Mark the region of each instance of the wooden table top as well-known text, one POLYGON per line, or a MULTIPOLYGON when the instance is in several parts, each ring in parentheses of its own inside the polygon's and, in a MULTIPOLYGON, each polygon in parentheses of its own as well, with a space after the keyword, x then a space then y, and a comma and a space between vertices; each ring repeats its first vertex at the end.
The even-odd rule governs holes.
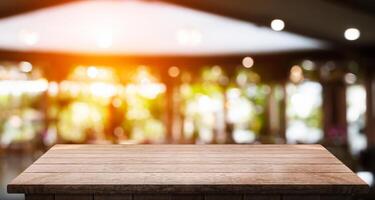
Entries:
POLYGON ((148 193, 156 192, 163 193, 209 193, 213 192, 238 193, 335 193, 343 194, 368 192, 368 186, 349 169, 323 147, 319 145, 55 145, 46 153, 8 185, 8 192, 13 193, 148 193))

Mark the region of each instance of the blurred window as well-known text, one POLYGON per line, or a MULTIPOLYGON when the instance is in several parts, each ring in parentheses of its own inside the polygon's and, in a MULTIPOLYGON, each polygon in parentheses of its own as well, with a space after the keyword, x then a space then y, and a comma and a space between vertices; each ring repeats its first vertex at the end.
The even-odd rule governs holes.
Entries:
POLYGON ((44 92, 48 89, 48 84, 47 80, 43 78, 42 73, 38 67, 34 66, 28 62, 24 61, 19 63, 9 62, 0 63, 0 143, 0 147, 6 147, 13 144, 29 142, 41 135, 44 128, 44 113, 42 108, 43 96, 44 92))
POLYGON ((320 141, 323 137, 322 124, 322 87, 320 83, 311 81, 304 81, 297 84, 288 83, 286 87, 287 95, 287 126, 286 135, 287 143, 316 143, 320 141))
POLYGON ((348 124, 348 141, 350 148, 350 150, 353 155, 358 155, 362 149, 363 151, 367 146, 367 140, 364 131, 366 123, 365 117, 366 119, 366 91, 364 86, 356 84, 357 85, 348 85, 346 93, 347 111, 346 115, 348 124))

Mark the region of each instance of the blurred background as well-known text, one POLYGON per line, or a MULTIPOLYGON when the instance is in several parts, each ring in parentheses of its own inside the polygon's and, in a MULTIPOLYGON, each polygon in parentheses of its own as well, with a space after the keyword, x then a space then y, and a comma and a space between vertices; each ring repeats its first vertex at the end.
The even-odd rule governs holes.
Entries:
POLYGON ((6 194, 6 184, 10 181, 55 143, 122 144, 322 144, 371 186, 371 192, 357 199, 374 199, 373 177, 375 164, 375 2, 370 0, 219 0, 107 0, 74 1, 70 0, 1 0, 0 8, 0 199, 23 199, 23 196, 6 194))

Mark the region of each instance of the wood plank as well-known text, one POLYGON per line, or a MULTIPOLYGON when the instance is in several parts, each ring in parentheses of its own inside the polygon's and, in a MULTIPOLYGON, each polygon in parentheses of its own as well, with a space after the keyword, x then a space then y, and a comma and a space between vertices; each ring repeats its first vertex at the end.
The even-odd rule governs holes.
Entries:
POLYGON ((269 158, 258 158, 254 157, 240 158, 203 158, 196 156, 198 157, 186 158, 173 157, 167 158, 148 157, 134 158, 109 157, 95 158, 54 158, 42 157, 35 162, 37 164, 73 164, 75 163, 80 164, 84 163, 89 164, 124 164, 128 163, 135 164, 182 164, 186 163, 195 164, 225 164, 229 163, 236 164, 250 164, 254 163, 265 164, 326 164, 342 164, 339 160, 335 158, 286 158, 288 159, 275 157, 269 158))
POLYGON ((131 150, 132 149, 172 149, 176 150, 183 149, 190 149, 188 150, 197 149, 255 149, 297 149, 320 150, 325 150, 325 148, 321 145, 316 144, 312 145, 304 144, 303 145, 299 144, 296 145, 292 144, 259 144, 261 145, 253 144, 248 145, 244 144, 206 144, 202 145, 196 144, 175 144, 177 145, 169 144, 139 144, 135 145, 121 144, 113 144, 109 145, 105 144, 101 145, 102 144, 58 144, 54 146, 49 150, 64 149, 120 149, 118 148, 131 150))
POLYGON ((320 200, 320 196, 318 195, 285 195, 281 198, 284 200, 320 200))
POLYGON ((56 194, 55 196, 55 200, 93 200, 93 195, 85 194, 63 194, 65 195, 61 194, 56 194))
POLYGON ((341 185, 348 186, 352 185, 367 186, 364 182, 352 173, 23 173, 8 185, 8 190, 17 185, 32 186, 37 186, 41 185, 46 188, 49 186, 54 187, 60 185, 73 185, 77 187, 81 185, 110 185, 114 186, 125 185, 143 185, 147 188, 147 185, 165 185, 178 187, 182 185, 231 185, 238 186, 242 185, 246 186, 261 185, 288 185, 292 186, 297 185, 311 187, 314 185, 341 185))
POLYGON ((243 196, 241 195, 213 195, 207 194, 209 195, 205 195, 205 200, 242 200, 243 196))
POLYGON ((222 154, 227 155, 225 154, 236 155, 243 155, 266 154, 282 155, 287 154, 321 154, 326 155, 329 153, 325 150, 314 151, 310 150, 299 150, 297 151, 292 149, 288 150, 276 150, 278 149, 266 150, 253 149, 245 150, 211 150, 193 151, 185 150, 181 151, 161 150, 154 149, 138 150, 131 150, 133 151, 118 149, 119 150, 113 149, 104 150, 96 149, 98 150, 93 149, 91 150, 85 149, 80 150, 50 150, 49 153, 60 154, 106 154, 121 155, 125 154, 129 155, 142 154, 146 154, 156 155, 165 154, 169 154, 174 151, 175 155, 190 154, 201 155, 218 154, 222 154))
POLYGON ((62 165, 54 164, 34 164, 25 170, 25 172, 32 173, 32 172, 39 173, 54 173, 58 172, 65 173, 98 173, 107 172, 118 173, 125 172, 127 173, 136 172, 140 173, 145 172, 152 172, 159 173, 170 172, 173 168, 173 172, 182 173, 201 173, 226 172, 230 173, 234 172, 241 173, 249 173, 253 172, 262 173, 283 173, 287 172, 292 173, 296 172, 315 173, 325 173, 329 172, 336 173, 351 173, 350 169, 341 164, 335 164, 329 165, 325 164, 315 165, 299 164, 301 165, 293 164, 276 165, 264 164, 219 164, 221 165, 213 164, 147 164, 149 165, 141 164, 98 164, 94 165, 90 164, 66 164, 62 165))
POLYGON ((180 195, 174 194, 172 195, 171 196, 171 200, 204 200, 204 196, 202 195, 194 195, 184 194, 180 195))
POLYGON ((283 152, 283 151, 291 153, 326 153, 328 152, 325 148, 320 145, 252 145, 57 145, 50 149, 50 152, 54 152, 73 153, 81 152, 88 153, 108 152, 119 153, 129 153, 131 154, 143 152, 144 153, 188 153, 238 153, 238 151, 245 153, 262 152, 283 152))
POLYGON ((122 194, 95 194, 94 196, 94 200, 132 200, 132 195, 122 194))
POLYGON ((169 148, 163 149, 148 148, 142 149, 136 149, 116 148, 112 149, 100 148, 95 149, 52 149, 47 152, 57 153, 62 152, 66 153, 85 152, 89 153, 93 151, 99 151, 103 153, 112 152, 131 153, 129 154, 138 153, 152 153, 156 154, 161 153, 198 153, 202 152, 207 153, 229 153, 231 154, 237 152, 249 152, 247 153, 257 152, 261 153, 262 152, 266 153, 269 152, 286 152, 293 153, 297 154, 302 152, 307 154, 316 153, 326 153, 330 151, 323 149, 296 149, 290 148, 282 149, 272 148, 266 149, 248 148, 238 149, 234 148, 226 149, 167 149, 169 148))
POLYGON ((170 200, 171 198, 171 196, 170 195, 166 195, 150 194, 145 194, 147 195, 141 194, 137 194, 133 196, 133 200, 170 200))
POLYGON ((93 157, 100 158, 107 157, 105 158, 112 157, 131 158, 148 157, 167 158, 171 157, 190 158, 198 156, 202 158, 234 158, 232 157, 241 158, 246 158, 250 157, 255 158, 271 158, 275 157, 282 158, 334 158, 334 156, 330 154, 324 153, 296 154, 292 153, 283 154, 277 153, 278 154, 268 152, 268 153, 245 154, 227 153, 211 153, 207 154, 193 153, 139 153, 131 153, 133 154, 127 153, 119 154, 118 152, 114 153, 95 153, 97 154, 91 153, 63 153, 47 152, 41 157, 48 158, 88 158, 93 157))
POLYGON ((245 194, 249 195, 254 194, 276 195, 287 194, 333 194, 342 195, 368 192, 368 186, 323 147, 319 145, 181 145, 57 145, 48 152, 8 185, 8 192, 21 192, 31 194, 53 193, 60 194, 96 194, 100 195, 117 194, 149 194, 156 193, 165 195, 176 194, 189 194, 193 195, 212 194, 245 194))
POLYGON ((303 145, 283 144, 280 145, 276 144, 272 144, 250 145, 241 145, 235 144, 233 145, 229 144, 219 145, 221 144, 207 145, 198 145, 180 144, 172 145, 174 144, 147 145, 149 144, 144 145, 140 144, 134 145, 128 145, 116 144, 112 145, 100 144, 57 144, 51 148, 51 150, 56 149, 97 149, 101 148, 108 149, 124 148, 129 149, 168 149, 186 149, 191 150, 198 149, 252 149, 250 148, 257 149, 267 149, 271 148, 280 149, 285 149, 289 148, 296 149, 307 149, 311 150, 316 149, 325 150, 325 148, 318 144, 313 144, 309 145, 307 144, 303 145))
POLYGON ((54 195, 50 194, 25 194, 25 200, 54 200, 54 195))
POLYGON ((244 196, 244 200, 281 200, 281 196, 279 195, 266 195, 268 194, 262 195, 255 195, 247 194, 244 196))
POLYGON ((186 151, 189 152, 212 151, 212 152, 219 151, 263 151, 267 150, 300 151, 322 152, 328 150, 319 145, 314 147, 302 145, 286 145, 285 147, 281 147, 281 145, 264 146, 250 145, 188 145, 177 146, 169 145, 142 145, 138 146, 126 145, 104 145, 100 146, 90 145, 72 145, 62 146, 62 144, 60 149, 58 145, 53 147, 48 151, 63 151, 76 150, 80 151, 99 150, 106 150, 110 151, 117 150, 134 152, 135 151, 147 151, 149 150, 174 152, 182 152, 186 151))
MULTIPOLYGON (((339 176, 340 180, 328 182, 322 177, 318 178, 309 176, 304 176, 294 175, 294 181, 282 181, 282 178, 287 179, 285 177, 270 175, 271 177, 265 175, 261 175, 237 182, 236 179, 241 179, 241 175, 234 178, 232 174, 227 174, 228 179, 219 181, 215 181, 216 178, 202 176, 208 180, 200 184, 196 183, 200 180, 190 179, 190 182, 176 177, 176 174, 169 174, 179 180, 174 182, 170 180, 172 178, 163 176, 159 177, 151 176, 138 178, 131 176, 123 176, 123 174, 119 174, 115 177, 110 177, 106 174, 98 174, 96 178, 90 177, 83 173, 80 180, 76 180, 78 175, 54 173, 56 174, 30 173, 30 175, 23 174, 8 186, 8 193, 28 193, 32 194, 41 193, 59 193, 68 192, 73 194, 85 192, 90 193, 142 193, 169 193, 184 194, 189 193, 193 194, 210 193, 256 193, 279 194, 307 193, 322 194, 357 194, 367 193, 369 189, 367 185, 354 182, 345 184, 344 183, 352 179, 352 176, 339 176), (134 184, 125 184, 131 180, 134 184), (153 182, 147 179, 157 179, 153 182), (55 181, 51 179, 59 179, 55 181)), ((145 175, 150 173, 142 173, 145 175)))
POLYGON ((352 195, 321 195, 320 198, 320 200, 348 200, 352 199, 352 195))

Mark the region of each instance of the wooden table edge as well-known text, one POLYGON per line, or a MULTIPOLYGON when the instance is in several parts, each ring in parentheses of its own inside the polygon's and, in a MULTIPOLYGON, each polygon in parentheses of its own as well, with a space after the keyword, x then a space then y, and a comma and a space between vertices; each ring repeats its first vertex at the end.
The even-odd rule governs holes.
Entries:
MULTIPOLYGON (((176 184, 172 185, 160 184, 161 185, 119 184, 84 184, 80 185, 46 184, 21 184, 16 182, 12 182, 6 186, 8 193, 42 194, 65 194, 68 192, 74 194, 131 194, 157 193, 164 194, 189 194, 216 193, 261 194, 336 194, 340 195, 355 194, 363 194, 368 193, 369 189, 368 185, 362 181, 358 184, 316 184, 310 185, 298 184, 285 185, 277 184, 237 184, 205 185, 196 184, 190 185, 180 185, 176 184)), ((315 144, 313 145, 285 145, 288 146, 304 146, 317 147, 325 150, 330 153, 325 147, 319 144, 315 144)), ((70 147, 74 145, 56 145, 50 149, 65 147, 63 146, 70 147)), ((208 146, 241 146, 239 145, 205 145, 208 146)), ((194 146, 192 145, 169 145, 172 146, 194 146)), ((156 146, 168 146, 168 144, 163 144, 161 145, 153 145, 156 146)), ((115 145, 118 146, 126 146, 124 145, 115 145)), ((136 145, 128 145, 132 147, 136 145)), ((75 145, 78 146, 85 146, 83 145, 75 145)))
POLYGON ((67 192, 74 194, 145 194, 149 193, 172 194, 183 194, 222 193, 245 194, 334 194, 342 195, 347 194, 365 194, 369 192, 369 187, 367 184, 355 185, 142 185, 104 185, 99 184, 75 185, 30 185, 8 184, 7 189, 8 193, 42 194, 63 194, 67 192))

